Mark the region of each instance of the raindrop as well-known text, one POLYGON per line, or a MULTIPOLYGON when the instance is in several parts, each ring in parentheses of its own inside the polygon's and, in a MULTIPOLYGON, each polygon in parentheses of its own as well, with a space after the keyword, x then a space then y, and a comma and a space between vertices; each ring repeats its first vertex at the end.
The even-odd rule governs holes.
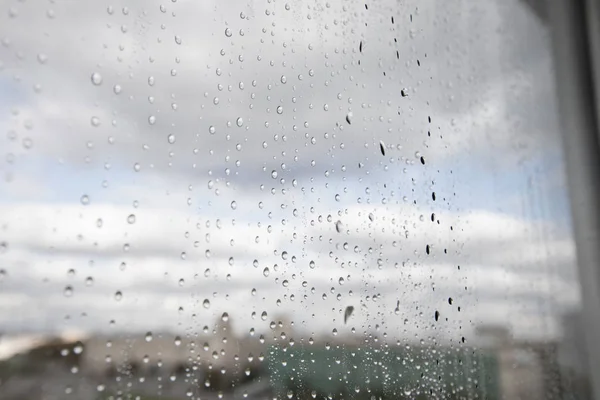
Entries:
POLYGON ((232 36, 232 32, 230 28, 226 28, 225 31, 225 35, 226 37, 230 37, 232 36))
POLYGON ((354 310, 354 307, 352 306, 347 306, 344 313, 344 323, 346 324, 348 319, 349 319, 352 314, 354 310))
POLYGON ((94 85, 98 86, 102 84, 103 80, 103 78, 99 73, 95 72, 91 75, 91 81, 94 85))
POLYGON ((169 144, 174 144, 176 139, 174 134, 169 134, 167 138, 169 144))
POLYGON ((336 231, 339 233, 341 233, 343 229, 343 223, 339 220, 338 220, 335 225, 336 231))
POLYGON ((203 307, 206 309, 210 308, 210 306, 211 304, 209 299, 204 299, 203 303, 203 307))
POLYGON ((270 273, 270 271, 268 267, 265 267, 263 271, 263 275, 266 277, 268 277, 270 273))
POLYGON ((243 124, 243 119, 242 117, 238 117, 236 121, 236 125, 239 127, 241 127, 243 124))
POLYGON ((65 297, 71 297, 73 293, 73 288, 70 286, 66 286, 63 293, 65 297))
POLYGON ((385 156, 385 145, 383 141, 381 139, 379 143, 380 147, 380 150, 383 156, 385 156))
POLYGON ((277 113, 281 115, 283 112, 283 108, 282 106, 278 106, 276 110, 277 110, 277 113))
POLYGON ((97 127, 100 125, 100 119, 96 116, 92 116, 90 121, 92 126, 97 127))
POLYGON ((353 123, 351 122, 352 120, 353 114, 352 112, 348 112, 348 114, 346 116, 346 122, 349 124, 353 123))
POLYGON ((278 175, 277 171, 275 170, 274 169, 271 173, 271 177, 274 179, 276 179, 278 175))
POLYGON ((130 224, 134 224, 136 222, 136 218, 135 214, 130 214, 127 218, 127 222, 130 224))
POLYGON ((230 205, 231 207, 231 209, 236 210, 237 208, 237 203, 236 201, 232 201, 230 205))
POLYGON ((209 129, 209 133, 211 134, 215 134, 216 130, 214 126, 210 126, 209 129))
POLYGON ((408 95, 408 90, 406 88, 402 88, 404 89, 401 89, 401 96, 403 97, 407 97, 408 95))
POLYGON ((88 287, 93 285, 94 281, 95 280, 91 277, 87 277, 85 281, 85 285, 88 286, 88 287))
POLYGON ((229 320, 229 316, 227 312, 224 312, 221 317, 221 319, 223 322, 227 322, 229 320))
POLYGON ((180 346, 182 341, 181 342, 181 338, 178 336, 176 336, 174 340, 175 347, 176 346, 180 346))
POLYGON ((282 75, 280 79, 280 80, 282 84, 286 84, 287 80, 286 76, 284 75, 282 75))
POLYGON ((82 205, 88 205, 90 202, 89 196, 84 194, 84 195, 81 196, 80 201, 82 205))
POLYGON ((147 332, 145 336, 146 343, 147 342, 149 342, 153 340, 153 336, 152 332, 147 332))
POLYGON ((123 296, 121 291, 117 291, 114 296, 114 297, 116 301, 120 301, 121 300, 123 296))

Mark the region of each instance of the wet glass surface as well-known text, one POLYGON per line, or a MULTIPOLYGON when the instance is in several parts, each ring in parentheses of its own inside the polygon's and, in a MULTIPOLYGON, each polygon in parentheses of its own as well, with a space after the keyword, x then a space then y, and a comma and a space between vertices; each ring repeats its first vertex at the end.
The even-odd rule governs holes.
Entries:
POLYGON ((11 0, 0 6, 0 321, 0 397, 4 399, 474 399, 583 399, 589 397, 580 318, 580 297, 562 157, 549 37, 542 13, 522 2, 344 1, 19 1, 11 0))

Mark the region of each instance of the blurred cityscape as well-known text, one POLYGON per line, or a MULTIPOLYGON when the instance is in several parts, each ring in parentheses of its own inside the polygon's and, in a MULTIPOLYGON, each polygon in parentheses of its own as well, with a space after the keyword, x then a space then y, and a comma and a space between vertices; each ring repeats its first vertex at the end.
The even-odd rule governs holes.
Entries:
POLYGON ((232 333, 232 318, 225 314, 210 327, 204 327, 201 333, 194 337, 154 332, 74 337, 4 336, 0 339, 0 394, 4 400, 23 400, 76 398, 81 399, 297 399, 554 399, 584 399, 590 396, 586 374, 585 357, 577 313, 564 316, 564 333, 560 341, 518 341, 511 338, 511 333, 501 326, 485 325, 477 327, 478 347, 471 347, 462 341, 454 345, 397 340, 381 335, 353 333, 349 336, 336 335, 313 337, 296 337, 293 326, 285 316, 272 321, 268 333, 251 332, 241 338, 232 333))

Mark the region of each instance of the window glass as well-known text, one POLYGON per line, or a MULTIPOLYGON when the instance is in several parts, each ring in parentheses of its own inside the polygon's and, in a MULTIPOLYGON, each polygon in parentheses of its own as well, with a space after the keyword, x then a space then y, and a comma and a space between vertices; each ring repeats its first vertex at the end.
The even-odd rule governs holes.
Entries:
POLYGON ((260 1, 113 0, 44 2, 9 0, 0 7, 0 259, 0 397, 4 399, 487 399, 582 399, 590 397, 580 322, 580 296, 560 141, 549 35, 542 9, 521 1, 260 1))

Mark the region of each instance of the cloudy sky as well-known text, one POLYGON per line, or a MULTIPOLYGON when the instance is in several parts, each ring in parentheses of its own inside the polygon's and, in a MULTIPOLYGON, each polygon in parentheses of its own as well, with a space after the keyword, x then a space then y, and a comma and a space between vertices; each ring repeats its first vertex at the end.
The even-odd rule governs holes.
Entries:
POLYGON ((0 164, 0 330, 5 332, 120 331, 176 330, 194 334, 228 311, 238 332, 267 331, 270 321, 286 314, 300 333, 320 333, 380 330, 395 339, 475 340, 473 328, 483 323, 506 324, 517 337, 559 336, 561 313, 579 306, 579 298, 547 32, 531 11, 515 1, 378 2, 332 1, 166 1, 24 2, 12 0, 0 16, 0 125, 3 160, 0 164), (343 322, 344 309, 351 304, 356 310, 346 326, 343 322))

